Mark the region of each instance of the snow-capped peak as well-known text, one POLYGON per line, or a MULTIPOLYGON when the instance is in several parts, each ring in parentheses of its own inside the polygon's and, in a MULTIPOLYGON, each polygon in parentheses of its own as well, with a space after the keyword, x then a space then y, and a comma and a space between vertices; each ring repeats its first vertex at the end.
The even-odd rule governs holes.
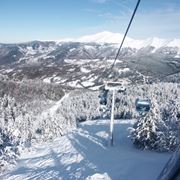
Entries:
MULTIPOLYGON (((101 32, 96 34, 91 35, 83 36, 77 39, 77 41, 82 42, 89 42, 104 43, 119 43, 123 38, 123 34, 118 33, 114 33, 106 31, 101 32)), ((129 41, 133 39, 127 37, 126 41, 127 40, 129 41)))
POLYGON ((168 44, 169 47, 180 47, 180 39, 175 39, 171 40, 168 44))
POLYGON ((161 47, 166 46, 169 41, 169 40, 159 38, 155 37, 151 38, 149 38, 145 40, 144 41, 144 46, 152 46, 156 48, 160 48, 161 47))

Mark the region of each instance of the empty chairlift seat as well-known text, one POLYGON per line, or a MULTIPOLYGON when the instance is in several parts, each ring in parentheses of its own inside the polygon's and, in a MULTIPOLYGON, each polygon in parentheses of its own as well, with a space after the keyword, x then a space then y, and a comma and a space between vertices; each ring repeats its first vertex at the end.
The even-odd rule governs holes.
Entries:
POLYGON ((107 104, 107 100, 108 92, 110 90, 106 90, 103 86, 100 90, 100 93, 98 97, 100 98, 100 104, 102 105, 106 105, 107 104))
POLYGON ((110 90, 118 90, 116 91, 120 93, 121 92, 125 92, 126 91, 126 87, 124 86, 122 82, 107 82, 105 86, 105 89, 110 90))
POLYGON ((151 107, 151 103, 149 99, 141 99, 137 98, 135 102, 136 110, 136 111, 141 112, 148 112, 149 111, 151 107))

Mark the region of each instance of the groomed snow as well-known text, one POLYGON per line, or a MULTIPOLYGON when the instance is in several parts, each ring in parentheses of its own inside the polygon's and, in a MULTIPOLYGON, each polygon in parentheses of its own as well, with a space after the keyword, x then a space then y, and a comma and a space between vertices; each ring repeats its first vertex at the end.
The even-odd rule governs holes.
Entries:
POLYGON ((16 167, 0 177, 0 179, 7 180, 17 180, 21 179, 25 180, 30 179, 66 179, 70 180, 83 179, 97 179, 130 180, 152 180, 156 178, 169 158, 171 154, 163 153, 159 153, 147 151, 142 151, 137 149, 133 146, 131 141, 128 137, 128 128, 135 122, 131 120, 121 120, 115 121, 115 129, 114 139, 115 143, 114 147, 107 147, 107 141, 109 126, 109 121, 105 120, 98 120, 96 121, 89 121, 82 123, 78 129, 72 133, 62 137, 57 138, 53 142, 49 143, 35 144, 30 152, 25 152, 19 160, 16 167))

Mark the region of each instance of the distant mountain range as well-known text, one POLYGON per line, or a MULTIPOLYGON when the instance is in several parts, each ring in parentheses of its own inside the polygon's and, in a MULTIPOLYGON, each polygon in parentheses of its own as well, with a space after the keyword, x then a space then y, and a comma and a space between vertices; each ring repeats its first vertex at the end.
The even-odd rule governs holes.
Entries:
MULTIPOLYGON (((81 81, 81 78, 84 78, 84 83, 87 77, 92 80, 93 76, 95 76, 93 82, 99 80, 100 72, 106 71, 108 66, 110 66, 117 52, 119 44, 124 36, 120 34, 107 32, 103 32, 97 34, 86 36, 76 39, 63 39, 59 41, 34 41, 25 43, 9 44, 0 44, 0 73, 6 75, 11 78, 20 79, 28 78, 32 79, 36 78, 48 81, 59 83, 63 82, 65 85, 72 82, 81 81)), ((122 63, 117 63, 117 68, 120 70, 122 78, 122 71, 124 77, 129 77, 134 80, 140 75, 142 81, 143 76, 154 77, 158 78, 164 76, 180 72, 180 39, 167 40, 156 38, 150 38, 143 40, 137 40, 127 37, 124 45, 118 59, 122 63), (124 72, 123 68, 129 69, 129 71, 124 72)), ((92 82, 88 84, 93 84, 92 82)))
MULTIPOLYGON (((164 39, 155 37, 151 38, 143 39, 140 40, 131 38, 130 37, 126 37, 123 47, 127 47, 139 49, 142 48, 149 46, 151 46, 157 49, 157 48, 164 47, 176 47, 180 48, 180 39, 164 39)), ((119 33, 114 33, 106 31, 103 32, 91 35, 83 36, 79 38, 75 39, 71 38, 67 39, 63 39, 59 41, 74 42, 86 42, 91 43, 89 42, 102 43, 117 43, 119 44, 122 40, 124 35, 119 33)))

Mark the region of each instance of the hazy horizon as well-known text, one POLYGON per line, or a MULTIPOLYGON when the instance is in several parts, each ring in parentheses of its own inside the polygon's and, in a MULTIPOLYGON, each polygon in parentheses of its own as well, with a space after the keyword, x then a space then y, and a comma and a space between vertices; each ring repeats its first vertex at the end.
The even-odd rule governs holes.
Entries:
MULTIPOLYGON (((66 37, 59 39, 35 39, 22 41, 2 42, 0 40, 0 44, 18 44, 32 42, 37 41, 48 42, 52 41, 56 42, 60 41, 58 42, 81 42, 83 41, 79 39, 86 37, 87 36, 92 36, 106 32, 114 34, 118 34, 125 35, 122 33, 115 32, 105 31, 101 31, 103 32, 99 32, 92 34, 88 34, 78 37, 75 38, 71 37, 66 37)), ((135 40, 146 40, 152 38, 156 38, 168 40, 170 41, 174 39, 178 39, 179 40, 180 38, 163 38, 154 36, 142 38, 134 38, 129 36, 127 37, 135 40)), ((119 39, 119 44, 121 40, 122 39, 119 39)), ((113 36, 112 37, 113 39, 113 36)))

